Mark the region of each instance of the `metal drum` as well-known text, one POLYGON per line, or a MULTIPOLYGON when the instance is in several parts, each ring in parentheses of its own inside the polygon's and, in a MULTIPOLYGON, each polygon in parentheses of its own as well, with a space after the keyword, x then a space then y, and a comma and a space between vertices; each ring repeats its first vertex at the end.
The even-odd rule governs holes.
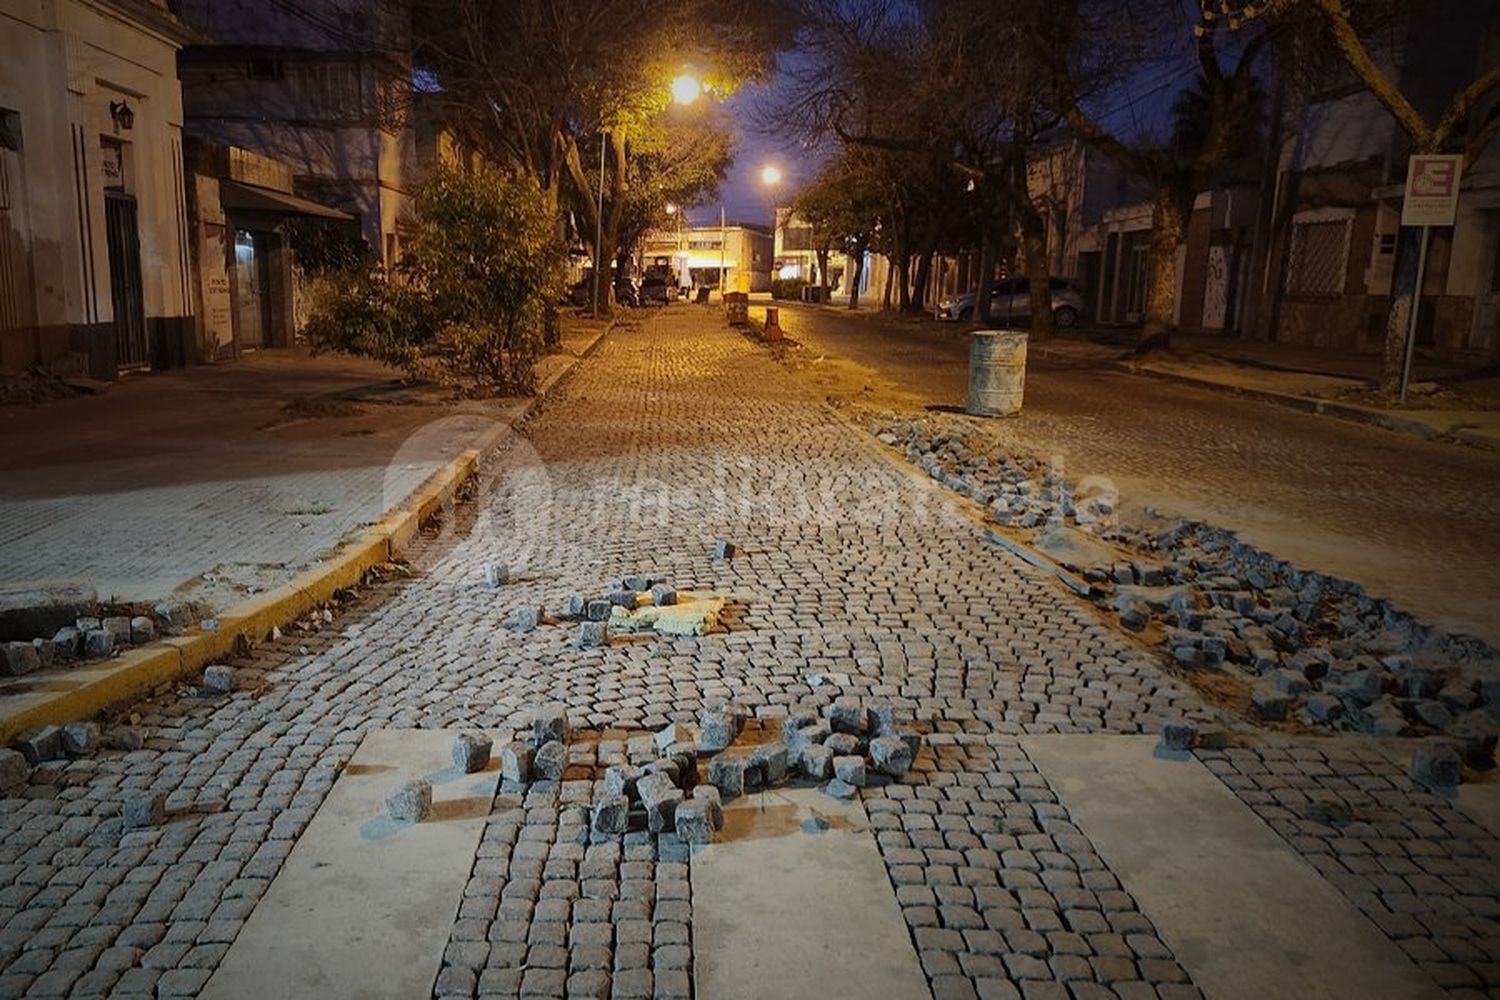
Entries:
POLYGON ((975 331, 971 336, 967 412, 974 415, 987 416, 1007 416, 1017 414, 1022 409, 1028 336, 1026 331, 975 331))
POLYGON ((728 292, 723 296, 728 324, 736 326, 742 326, 748 323, 748 294, 741 292, 728 292))

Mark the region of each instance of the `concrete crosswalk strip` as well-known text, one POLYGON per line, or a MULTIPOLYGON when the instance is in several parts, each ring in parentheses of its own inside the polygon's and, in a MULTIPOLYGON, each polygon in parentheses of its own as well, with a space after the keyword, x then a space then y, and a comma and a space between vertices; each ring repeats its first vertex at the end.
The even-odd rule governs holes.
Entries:
POLYGON ((725 810, 726 826, 720 842, 698 851, 692 862, 694 962, 696 996, 721 1000, 816 996, 828 1000, 927 997, 928 988, 861 804, 835 800, 812 788, 786 788, 741 798, 725 810), (828 819, 828 830, 806 833, 800 824, 816 813, 828 819))
POLYGON ((442 730, 385 730, 368 733, 201 995, 212 1000, 236 1000, 240 998, 429 997, 497 784, 498 761, 479 774, 464 774, 453 766, 450 755, 454 733, 442 730), (426 777, 433 783, 433 815, 422 823, 400 824, 388 819, 383 798, 389 790, 411 777, 426 777))
POLYGON ((1023 747, 1113 870, 1129 887, 1181 963, 1210 1000, 1248 1000, 1276 996, 1338 1000, 1434 1000, 1444 995, 1404 954, 1196 759, 1173 760, 1156 757, 1153 736, 1046 735, 1022 738, 1023 747))

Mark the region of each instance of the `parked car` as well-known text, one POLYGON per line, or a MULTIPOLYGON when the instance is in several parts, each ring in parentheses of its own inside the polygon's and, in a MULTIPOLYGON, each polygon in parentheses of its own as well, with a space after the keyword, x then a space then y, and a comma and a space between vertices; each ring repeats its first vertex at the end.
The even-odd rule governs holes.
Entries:
POLYGON ((648 304, 657 303, 665 305, 672 301, 676 296, 676 286, 665 277, 660 275, 646 275, 640 279, 638 293, 641 304, 648 304))
POLYGON ((638 307, 642 302, 639 285, 637 279, 627 276, 617 276, 614 281, 614 298, 617 303, 632 307, 638 307))
MULTIPOLYGON (((1031 309, 1029 278, 1013 278, 997 282, 992 290, 991 319, 998 322, 1029 320, 1031 309)), ((1049 281, 1054 324, 1061 329, 1074 326, 1083 314, 1083 302, 1081 292, 1072 280, 1054 276, 1049 281)), ((975 319, 975 293, 971 292, 939 302, 938 318, 950 321, 970 321, 975 319)))

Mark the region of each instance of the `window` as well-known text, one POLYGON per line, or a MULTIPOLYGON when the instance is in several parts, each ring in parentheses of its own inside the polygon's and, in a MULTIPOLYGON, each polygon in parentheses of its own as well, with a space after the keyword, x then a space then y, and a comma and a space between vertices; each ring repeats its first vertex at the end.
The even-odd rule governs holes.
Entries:
POLYGON ((812 250, 812 230, 810 226, 803 225, 789 226, 783 228, 783 251, 805 251, 812 250))
POLYGON ((21 125, 19 112, 10 109, 0 108, 0 149, 20 152, 22 141, 21 125))
POLYGON ((247 61, 247 76, 253 80, 279 80, 283 78, 284 72, 284 66, 281 60, 266 58, 253 58, 247 61))
POLYGON ((1315 296, 1339 295, 1344 291, 1348 262, 1349 240, 1353 216, 1329 217, 1322 213, 1311 213, 1306 217, 1294 219, 1288 254, 1285 289, 1288 294, 1315 296))

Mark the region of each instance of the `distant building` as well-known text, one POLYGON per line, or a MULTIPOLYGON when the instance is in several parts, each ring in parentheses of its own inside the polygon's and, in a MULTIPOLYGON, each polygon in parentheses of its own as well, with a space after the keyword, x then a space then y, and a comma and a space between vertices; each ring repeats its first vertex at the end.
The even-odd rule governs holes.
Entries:
POLYGON ((224 145, 254 151, 292 167, 294 194, 357 216, 362 234, 380 259, 394 262, 411 225, 417 144, 412 112, 410 15, 399 2, 365 3, 336 0, 170 0, 181 18, 202 37, 181 52, 180 66, 187 133, 224 145))
POLYGON ((836 290, 841 287, 848 268, 848 261, 844 251, 829 248, 825 256, 828 274, 820 274, 820 257, 813 226, 790 209, 777 209, 774 254, 774 277, 785 280, 798 280, 836 290))
POLYGON ((160 0, 0 0, 0 291, 0 368, 13 370, 37 364, 112 379, 121 371, 182 364, 192 352, 193 330, 182 164, 182 114, 175 56, 192 36, 160 0))
POLYGON ((750 292, 761 292, 770 290, 774 242, 772 235, 765 227, 731 222, 724 227, 703 226, 650 233, 642 243, 640 258, 642 270, 657 269, 670 273, 681 287, 709 287, 750 292))

